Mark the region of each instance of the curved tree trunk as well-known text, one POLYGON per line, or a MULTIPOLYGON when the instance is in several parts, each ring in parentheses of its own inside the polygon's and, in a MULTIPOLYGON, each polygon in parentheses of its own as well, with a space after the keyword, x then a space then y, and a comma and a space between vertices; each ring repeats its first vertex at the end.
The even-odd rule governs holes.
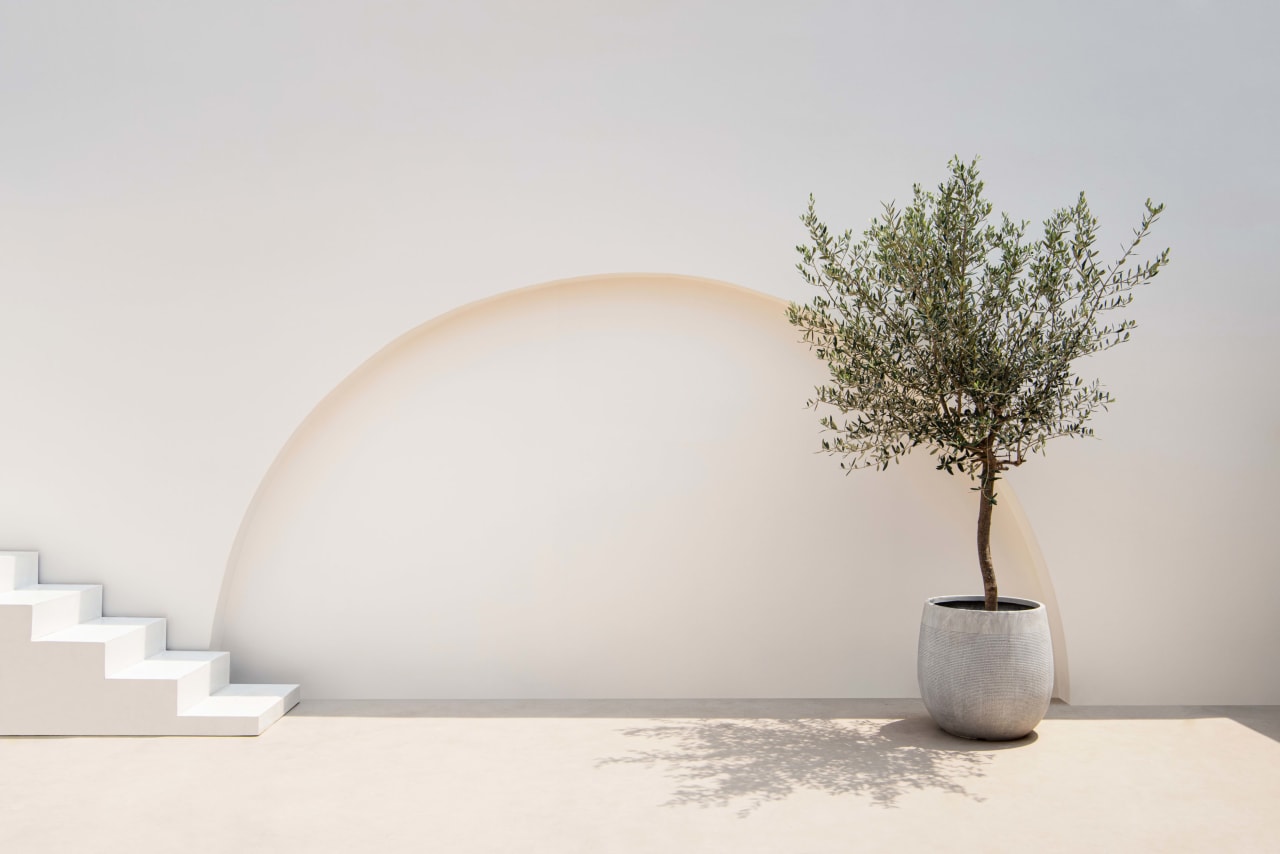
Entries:
POLYGON ((987 440, 980 475, 981 487, 977 537, 978 555, 984 586, 984 610, 993 611, 998 610, 998 594, 993 562, 991 555, 990 536, 992 512, 995 505, 995 485, 999 469, 991 453, 991 439, 987 440))

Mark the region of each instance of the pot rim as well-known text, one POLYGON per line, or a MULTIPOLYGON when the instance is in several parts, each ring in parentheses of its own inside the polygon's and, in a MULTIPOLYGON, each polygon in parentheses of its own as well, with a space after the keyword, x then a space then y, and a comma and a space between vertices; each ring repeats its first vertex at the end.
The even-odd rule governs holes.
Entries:
POLYGON ((921 626, 968 634, 1015 634, 1048 630, 1047 609, 1043 604, 1034 600, 1001 596, 998 600, 1028 606, 1022 609, 989 611, 983 609, 943 607, 943 603, 961 601, 981 603, 985 598, 981 596, 966 595, 933 597, 927 600, 922 610, 921 626))
MULTIPOLYGON (((973 613, 989 613, 993 614, 1004 613, 1025 613, 1029 611, 1042 610, 1046 606, 1041 602, 1026 598, 1000 595, 996 598, 998 602, 1029 606, 1021 612, 995 612, 977 611, 973 613)), ((977 602, 985 602, 985 597, 981 595, 947 595, 926 598, 926 605, 940 607, 943 603, 964 601, 977 602)))

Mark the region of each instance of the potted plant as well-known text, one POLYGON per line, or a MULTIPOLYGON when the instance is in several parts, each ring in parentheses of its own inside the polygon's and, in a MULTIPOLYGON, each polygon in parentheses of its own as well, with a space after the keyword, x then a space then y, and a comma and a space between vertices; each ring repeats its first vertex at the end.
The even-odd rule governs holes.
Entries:
POLYGON ((938 470, 972 477, 978 494, 977 553, 985 595, 937 597, 925 602, 917 671, 923 700, 938 725, 955 735, 995 740, 1019 738, 1033 730, 1047 710, 1052 686, 1052 651, 1043 604, 999 595, 989 542, 1000 477, 1058 436, 1092 436, 1089 419, 1113 400, 1097 381, 1084 381, 1076 372, 1077 360, 1127 341, 1134 321, 1116 317, 1132 301, 1134 288, 1151 281, 1168 261, 1168 249, 1143 264, 1135 254, 1164 207, 1147 200, 1144 217, 1117 261, 1101 264, 1095 245, 1097 225, 1084 196, 1046 219, 1040 239, 1026 239, 1027 222, 991 218, 992 205, 985 200, 976 160, 966 164, 955 157, 936 193, 914 188, 913 202, 902 211, 889 203, 856 243, 850 230, 834 236, 816 216, 813 196, 803 218, 811 243, 797 247, 804 280, 821 291, 808 305, 790 304, 787 317, 830 370, 830 384, 818 387, 810 406, 835 408, 820 420, 830 435, 821 442, 823 450, 842 457, 842 468, 884 468, 920 445, 936 457, 938 470))

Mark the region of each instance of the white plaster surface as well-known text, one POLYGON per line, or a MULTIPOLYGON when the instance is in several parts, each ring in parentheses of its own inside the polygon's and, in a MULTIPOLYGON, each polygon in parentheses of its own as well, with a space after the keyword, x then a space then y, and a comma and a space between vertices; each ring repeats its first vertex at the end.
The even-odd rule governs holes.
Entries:
MULTIPOLYGON (((260 488, 232 557, 213 645, 235 651, 235 679, 260 682, 287 673, 321 698, 682 697, 900 696, 914 694, 919 607, 930 592, 981 590, 973 541, 978 500, 967 482, 936 473, 923 457, 889 471, 845 474, 819 448, 820 427, 804 399, 825 374, 785 320, 783 301, 715 282, 672 276, 614 276, 572 281, 497 298, 425 325, 381 351, 330 395, 299 429, 260 488)), ((1007 512, 996 514, 995 547, 1004 593, 1053 602, 1027 531, 1007 512)))
MULTIPOLYGON (((1173 264, 1134 305, 1134 341, 1086 364, 1118 397, 1097 423, 1099 441, 1060 444, 1010 477, 1055 580, 1070 657, 1075 703, 1278 703, 1280 573, 1271 537, 1280 469, 1280 397, 1269 393, 1280 358, 1272 235, 1280 231, 1274 92, 1280 89, 1279 6, 1261 3, 1162 2, 1012 5, 990 0, 919 10, 907 4, 760 4, 731 9, 711 0, 619 6, 482 0, 465 4, 229 3, 0 2, 0 299, 6 324, 0 339, 0 546, 41 550, 47 581, 106 583, 105 614, 167 616, 174 646, 208 647, 223 578, 252 498, 295 429, 350 372, 401 334, 463 305, 539 282, 610 271, 655 270, 707 276, 787 299, 809 297, 793 268, 808 193, 834 228, 860 228, 885 202, 941 180, 948 157, 979 155, 995 207, 1036 222, 1084 189, 1101 221, 1104 258, 1126 237, 1148 195, 1169 204, 1151 247, 1173 246, 1173 264)), ((832 585, 829 597, 873 612, 900 607, 907 632, 923 596, 967 592, 949 583, 890 603, 832 585)), ((781 634, 830 638, 843 630, 779 606, 765 623, 781 634)), ((830 669, 847 667, 848 649, 821 648, 830 669)), ((753 666, 784 680, 786 663, 757 659, 753 666)))
POLYGON ((1117 852, 1267 854, 1280 836, 1278 710, 1253 710, 1272 738, 1240 722, 1248 710, 1093 710, 1055 706, 1032 740, 982 746, 944 736, 927 719, 917 701, 764 701, 657 703, 304 703, 257 739, 0 739, 0 850, 33 854, 131 854, 141 850, 252 854, 444 851, 469 854, 521 851, 596 854, 918 852, 1117 852))

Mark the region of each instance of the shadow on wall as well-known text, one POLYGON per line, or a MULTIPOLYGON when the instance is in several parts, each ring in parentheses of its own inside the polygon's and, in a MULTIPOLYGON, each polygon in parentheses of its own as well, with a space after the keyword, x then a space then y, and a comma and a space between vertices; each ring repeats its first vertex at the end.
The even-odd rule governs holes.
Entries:
MULTIPOLYGON (((300 681, 307 698, 529 698, 914 696, 919 610, 926 596, 981 590, 972 547, 975 511, 969 483, 934 473, 926 454, 888 472, 843 477, 835 460, 819 453, 818 417, 804 402, 826 373, 786 321, 783 301, 721 283, 675 276, 635 275, 572 280, 515 292, 460 309, 411 331, 368 360, 314 409, 272 465, 245 517, 226 571, 213 644, 233 650, 236 680, 300 681)), ((1053 602, 1052 591, 1025 524, 1012 512, 997 516, 994 544, 1005 593, 1053 602)))

